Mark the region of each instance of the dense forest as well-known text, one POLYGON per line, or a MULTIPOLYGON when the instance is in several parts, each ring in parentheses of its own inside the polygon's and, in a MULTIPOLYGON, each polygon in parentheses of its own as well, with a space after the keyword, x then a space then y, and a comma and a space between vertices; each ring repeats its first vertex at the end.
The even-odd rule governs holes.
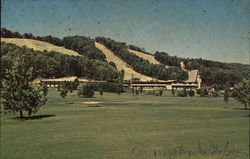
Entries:
POLYGON ((189 77, 188 76, 187 72, 184 71, 177 67, 173 67, 167 68, 164 65, 160 64, 152 64, 142 58, 141 58, 134 54, 130 53, 127 49, 126 43, 121 42, 117 42, 109 38, 102 37, 98 37, 97 36, 96 41, 103 44, 104 45, 113 52, 114 52, 114 54, 120 58, 128 64, 133 67, 134 70, 142 74, 152 77, 162 80, 177 80, 175 79, 181 80, 185 80, 189 77))
POLYGON ((84 77, 88 79, 100 80, 113 81, 119 78, 124 73, 116 71, 116 69, 106 62, 94 60, 88 58, 84 56, 72 56, 59 53, 55 52, 39 51, 35 51, 32 49, 25 47, 19 47, 13 44, 9 44, 7 43, 1 42, 1 68, 2 72, 1 72, 3 79, 5 74, 6 69, 8 69, 12 66, 14 61, 18 59, 22 59, 28 66, 33 68, 33 73, 34 79, 38 77, 47 78, 51 78, 55 77, 56 78, 68 76, 73 76, 84 77))
POLYGON ((242 80, 242 78, 250 79, 250 66, 245 64, 231 63, 225 63, 197 58, 199 59, 187 58, 180 58, 176 56, 171 56, 164 52, 156 52, 155 55, 155 59, 162 63, 163 64, 173 66, 178 66, 180 61, 182 61, 185 63, 186 69, 190 70, 194 69, 198 69, 200 73, 202 79, 204 84, 211 85, 217 85, 218 87, 222 87, 227 83, 231 84, 232 87, 234 85, 233 84, 237 83, 242 80))

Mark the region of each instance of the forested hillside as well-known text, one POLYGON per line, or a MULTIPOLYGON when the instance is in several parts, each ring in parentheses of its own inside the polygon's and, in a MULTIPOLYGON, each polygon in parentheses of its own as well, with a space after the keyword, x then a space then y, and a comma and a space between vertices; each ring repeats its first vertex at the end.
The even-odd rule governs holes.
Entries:
POLYGON ((175 67, 165 68, 165 66, 161 64, 153 64, 146 60, 142 58, 141 58, 134 54, 129 52, 127 49, 126 43, 117 42, 109 38, 102 37, 98 37, 97 36, 96 41, 104 45, 109 49, 114 52, 114 54, 120 58, 128 64, 133 67, 134 70, 142 74, 152 77, 162 80, 185 80, 189 77, 188 76, 187 72, 184 71, 177 67, 175 67))
POLYGON ((171 56, 164 52, 156 52, 155 55, 155 59, 164 64, 172 66, 178 66, 180 61, 182 61, 185 63, 186 69, 190 70, 194 69, 198 69, 200 73, 202 79, 205 84, 212 85, 216 85, 219 87, 221 87, 227 83, 231 84, 231 86, 236 83, 237 83, 242 80, 242 78, 250 79, 250 65, 245 64, 231 63, 225 63, 209 60, 202 59, 200 58, 196 59, 192 58, 182 58, 175 56, 171 56))
POLYGON ((4 28, 1 28, 1 37, 4 38, 15 38, 32 39, 47 42, 54 45, 58 46, 62 46, 66 48, 67 49, 73 50, 80 54, 80 55, 84 55, 91 59, 97 59, 103 61, 105 60, 105 55, 95 47, 94 42, 94 40, 88 37, 80 36, 71 36, 65 37, 62 39, 56 37, 50 36, 46 36, 42 37, 38 36, 34 36, 34 35, 30 33, 26 33, 22 35, 21 34, 17 32, 13 32, 8 30, 4 28))
MULTIPOLYGON (((4 28, 1 28, 1 35, 2 41, 9 42, 15 40, 14 38, 20 38, 17 40, 24 42, 24 40, 33 39, 50 43, 59 47, 54 50, 44 46, 42 42, 38 42, 35 44, 36 48, 42 47, 47 49, 36 49, 33 46, 34 50, 25 48, 25 56, 32 58, 39 56, 49 58, 49 61, 44 60, 44 73, 37 71, 37 76, 52 77, 59 77, 71 75, 83 76, 95 79, 107 79, 111 80, 111 77, 117 78, 118 74, 117 67, 114 62, 107 59, 104 53, 95 47, 95 41, 102 44, 115 54, 120 59, 128 65, 124 66, 131 66, 132 71, 138 72, 139 74, 151 77, 154 79, 167 80, 172 80, 176 79, 181 80, 186 80, 188 75, 185 71, 181 70, 179 66, 180 61, 184 61, 186 70, 198 69, 204 84, 222 87, 227 83, 232 85, 240 81, 244 78, 250 79, 250 65, 233 63, 226 63, 198 58, 199 59, 189 58, 183 58, 175 56, 171 56, 167 53, 163 52, 156 52, 154 55, 155 60, 151 59, 152 55, 146 52, 145 49, 132 45, 125 45, 127 43, 117 42, 109 38, 101 37, 97 37, 95 40, 88 37, 80 36, 69 36, 62 39, 51 36, 43 36, 45 37, 35 36, 30 33, 21 34, 17 32, 12 32, 4 28), (63 52, 67 54, 82 55, 85 57, 73 57, 65 55, 60 55, 54 52, 63 52), (82 62, 84 60, 84 72, 80 73, 78 64, 82 62), (45 68, 51 65, 47 63, 56 60, 55 66, 49 68, 45 68), (148 56, 143 57, 138 55, 136 51, 143 53, 148 56), (107 71, 107 76, 106 74, 98 71, 103 70, 107 71), (35 52, 35 55, 31 57, 30 52, 35 52), (65 64, 64 68, 60 68, 59 65, 65 64), (77 60, 76 64, 69 62, 77 60), (47 53, 42 56, 42 52, 47 53), (7 40, 3 38, 12 38, 7 40), (167 68, 166 69, 166 65, 171 67, 167 68), (48 52, 42 50, 52 51, 48 52), (46 71, 51 70, 53 71, 46 71)), ((11 53, 4 53, 3 62, 10 61, 7 57, 12 56, 14 57, 14 52, 19 55, 19 51, 14 51, 11 53)), ((12 50, 9 44, 3 44, 3 46, 8 46, 9 48, 2 51, 8 52, 8 49, 12 50)), ((20 46, 16 39, 14 43, 20 46)), ((142 81, 147 79, 141 77, 142 81)), ((24 48, 17 47, 17 50, 24 48)), ((32 41, 29 45, 33 45, 32 41)), ((42 61, 38 61, 42 65, 42 61)), ((25 46, 29 47, 27 43, 25 46)), ((11 46, 15 49, 14 45, 11 46)))
POLYGON ((116 55, 103 45, 97 42, 95 42, 95 46, 105 54, 106 58, 107 61, 116 68, 117 68, 118 71, 124 71, 124 80, 131 80, 132 76, 134 78, 138 78, 143 81, 145 81, 158 80, 151 77, 146 76, 135 71, 128 65, 122 60, 118 57, 116 55))
POLYGON ((35 51, 32 49, 25 47, 20 47, 13 44, 8 44, 1 41, 1 63, 2 77, 4 78, 5 73, 6 69, 10 68, 15 60, 20 59, 24 61, 27 65, 27 67, 33 67, 33 73, 34 79, 38 77, 47 78, 51 78, 56 77, 54 78, 69 76, 74 76, 83 77, 88 79, 101 80, 113 81, 121 77, 122 73, 117 71, 116 69, 109 64, 105 62, 90 59, 84 56, 72 56, 55 52, 39 51, 35 51))

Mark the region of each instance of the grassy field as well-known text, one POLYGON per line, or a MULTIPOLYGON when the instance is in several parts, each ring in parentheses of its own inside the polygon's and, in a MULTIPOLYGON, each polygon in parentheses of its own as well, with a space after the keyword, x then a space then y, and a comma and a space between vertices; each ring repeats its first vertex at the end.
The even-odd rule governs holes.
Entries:
POLYGON ((157 96, 147 95, 137 96, 127 93, 120 95, 110 93, 106 93, 102 96, 96 93, 95 98, 91 98, 89 101, 101 102, 90 107, 85 103, 89 100, 77 97, 75 92, 71 93, 64 99, 60 97, 58 92, 50 90, 47 104, 40 109, 36 115, 44 118, 22 121, 13 119, 13 116, 7 115, 1 115, 1 159, 150 159, 184 159, 188 158, 193 159, 226 159, 231 158, 248 159, 249 123, 248 111, 240 109, 244 106, 231 99, 228 104, 224 103, 222 98, 202 98, 198 97, 190 98, 175 97, 165 94, 161 97, 157 96))

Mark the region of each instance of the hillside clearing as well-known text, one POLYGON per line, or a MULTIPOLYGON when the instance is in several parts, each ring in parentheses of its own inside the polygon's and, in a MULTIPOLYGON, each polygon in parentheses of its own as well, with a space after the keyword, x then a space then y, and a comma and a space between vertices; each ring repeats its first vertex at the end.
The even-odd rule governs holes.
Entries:
MULTIPOLYGON (((127 49, 129 52, 134 54, 144 59, 149 61, 151 64, 162 64, 160 62, 155 59, 153 55, 151 55, 141 52, 129 49, 127 49)), ((169 68, 169 66, 165 65, 166 68, 169 68)))
POLYGON ((129 49, 127 49, 129 52, 134 54, 144 59, 149 61, 150 63, 155 64, 160 64, 160 62, 156 60, 155 59, 153 55, 146 54, 142 52, 137 51, 129 49))
POLYGON ((10 43, 14 44, 21 47, 24 46, 34 49, 36 51, 42 51, 46 50, 50 52, 51 51, 58 52, 64 54, 77 56, 81 56, 76 52, 71 50, 66 49, 63 47, 56 46, 48 43, 46 42, 30 39, 12 38, 1 38, 1 42, 10 43))
POLYGON ((106 58, 106 59, 109 63, 110 61, 114 62, 116 66, 118 71, 124 70, 124 79, 126 80, 130 80, 133 74, 134 79, 135 78, 139 78, 143 81, 157 80, 155 79, 154 78, 143 75, 135 71, 131 68, 123 61, 107 48, 103 45, 99 43, 95 42, 95 46, 105 54, 106 58))

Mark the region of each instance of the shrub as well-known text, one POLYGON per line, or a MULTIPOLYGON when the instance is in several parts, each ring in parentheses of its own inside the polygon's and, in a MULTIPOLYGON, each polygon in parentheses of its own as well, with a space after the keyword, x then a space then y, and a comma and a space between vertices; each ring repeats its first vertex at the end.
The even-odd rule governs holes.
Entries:
POLYGON ((60 94, 61 97, 64 98, 67 96, 68 90, 69 89, 61 89, 60 94))
POLYGON ((195 91, 193 90, 189 90, 188 93, 191 98, 195 95, 195 91))
POLYGON ((207 96, 208 95, 208 91, 205 89, 200 89, 200 96, 203 97, 207 96))
POLYGON ((94 96, 94 94, 95 86, 93 84, 89 83, 87 83, 79 85, 78 89, 77 94, 79 97, 89 98, 94 96))
POLYGON ((159 90, 159 96, 162 96, 163 94, 163 90, 161 90, 163 89, 159 90))
POLYGON ((156 95, 156 91, 154 90, 148 90, 146 93, 146 95, 156 95))
POLYGON ((185 89, 177 91, 177 95, 181 97, 187 97, 187 91, 185 89))

